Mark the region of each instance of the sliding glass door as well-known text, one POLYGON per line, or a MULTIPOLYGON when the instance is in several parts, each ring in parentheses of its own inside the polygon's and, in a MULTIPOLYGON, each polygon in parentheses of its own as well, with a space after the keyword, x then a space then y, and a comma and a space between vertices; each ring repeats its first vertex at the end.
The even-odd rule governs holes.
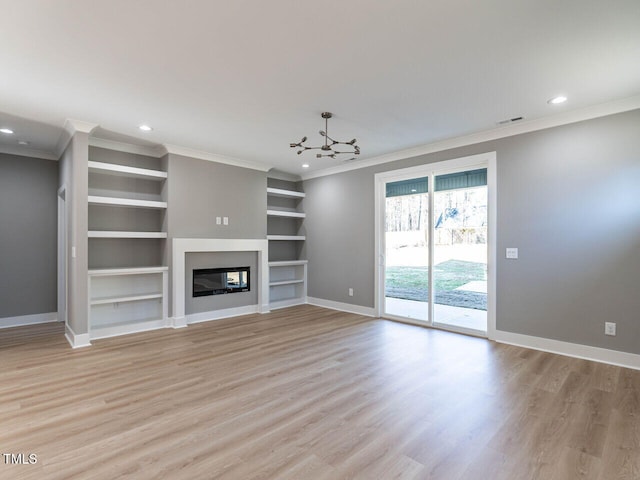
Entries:
POLYGON ((429 315, 428 311, 429 221, 429 209, 428 176, 387 183, 385 191, 385 256, 386 260, 385 277, 385 306, 387 314, 427 322, 429 315))
POLYGON ((487 240, 488 226, 487 203, 487 169, 477 169, 435 176, 434 209, 434 236, 433 247, 434 267, 433 272, 434 294, 434 310, 433 323, 440 326, 451 327, 459 327, 483 332, 487 331, 487 240))
POLYGON ((445 163, 411 168, 409 172, 381 174, 377 191, 385 193, 379 204, 378 250, 380 254, 379 267, 379 292, 381 315, 388 318, 403 319, 452 330, 487 335, 488 278, 489 196, 486 165, 477 164, 470 168, 452 167, 445 163))

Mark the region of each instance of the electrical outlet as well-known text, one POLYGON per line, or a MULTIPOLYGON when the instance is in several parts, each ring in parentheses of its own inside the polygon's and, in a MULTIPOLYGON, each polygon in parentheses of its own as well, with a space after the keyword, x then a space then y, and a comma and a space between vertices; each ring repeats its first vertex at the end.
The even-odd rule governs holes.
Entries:
POLYGON ((227 216, 223 217, 223 225, 229 225, 229 217, 225 217, 227 216))
POLYGON ((518 259, 518 248, 511 247, 507 247, 506 250, 506 258, 509 259, 518 259))
POLYGON ((612 322, 605 322, 605 335, 614 336, 616 335, 616 323, 612 322))
POLYGON ((222 218, 219 216, 217 216, 216 219, 216 225, 221 225, 222 223, 222 218))
POLYGON ((354 291, 353 288, 349 288, 348 291, 348 295, 352 297, 354 295, 354 291))

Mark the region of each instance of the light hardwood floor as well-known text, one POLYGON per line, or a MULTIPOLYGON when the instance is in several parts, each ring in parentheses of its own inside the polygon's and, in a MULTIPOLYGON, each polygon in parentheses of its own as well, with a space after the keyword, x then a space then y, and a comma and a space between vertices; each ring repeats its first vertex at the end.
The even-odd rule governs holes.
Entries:
POLYGON ((432 479, 507 480, 640 479, 640 372, 491 342, 480 339, 303 305, 273 312, 193 325, 181 330, 165 330, 96 341, 92 347, 72 351, 63 337, 60 323, 0 330, 0 453, 37 454, 36 465, 7 465, 0 456, 0 478, 5 479, 313 479, 432 479))

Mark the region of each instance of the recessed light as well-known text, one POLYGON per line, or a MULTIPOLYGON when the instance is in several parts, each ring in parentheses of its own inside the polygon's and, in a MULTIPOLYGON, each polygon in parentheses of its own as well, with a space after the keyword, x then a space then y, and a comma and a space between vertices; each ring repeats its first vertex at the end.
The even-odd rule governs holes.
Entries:
POLYGON ((304 163, 306 164, 302 164, 302 168, 309 168, 310 166, 311 165, 304 163))
POLYGON ((30 145, 30 142, 29 142, 25 140, 19 140, 18 143, 19 145, 26 146, 30 145))
POLYGON ((547 103, 552 104, 559 104, 563 103, 567 101, 567 97, 565 96, 560 95, 550 99, 547 103))
POLYGON ((154 129, 148 125, 144 124, 143 124, 138 127, 138 128, 143 131, 148 132, 152 131, 154 129))
POLYGON ((14 132, 14 131, 8 128, 0 128, 0 132, 6 134, 13 134, 14 132))

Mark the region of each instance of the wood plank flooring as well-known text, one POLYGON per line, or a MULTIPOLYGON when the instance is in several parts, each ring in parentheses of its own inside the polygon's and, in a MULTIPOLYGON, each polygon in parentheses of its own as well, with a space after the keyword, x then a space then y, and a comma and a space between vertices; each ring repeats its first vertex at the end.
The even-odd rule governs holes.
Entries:
POLYGON ((62 324, 51 324, 0 330, 0 453, 37 455, 37 464, 7 464, 5 456, 0 457, 0 479, 343 479, 499 479, 591 480, 640 479, 640 372, 491 342, 485 340, 308 306, 299 306, 263 315, 254 315, 198 324, 179 330, 163 330, 97 341, 89 348, 72 350, 64 339, 62 324))

